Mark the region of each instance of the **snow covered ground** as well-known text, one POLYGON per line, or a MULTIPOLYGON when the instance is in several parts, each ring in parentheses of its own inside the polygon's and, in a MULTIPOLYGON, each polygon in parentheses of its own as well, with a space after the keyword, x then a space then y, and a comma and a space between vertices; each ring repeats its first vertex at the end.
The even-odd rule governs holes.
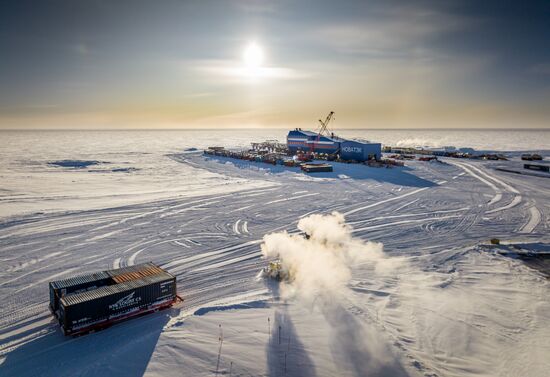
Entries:
MULTIPOLYGON (((550 240, 550 179, 495 171, 491 162, 445 159, 445 163, 408 161, 405 168, 383 169, 335 163, 334 172, 307 176, 294 169, 223 159, 212 159, 184 149, 193 146, 192 140, 171 140, 173 148, 162 154, 131 156, 132 145, 118 155, 97 155, 90 151, 42 156, 35 154, 30 165, 48 188, 33 185, 17 197, 16 189, 24 188, 25 172, 4 166, 1 174, 12 183, 2 182, 0 241, 0 376, 137 376, 204 376, 216 374, 248 376, 547 376, 550 365, 550 282, 540 269, 531 268, 509 251, 513 244, 534 252, 547 251, 550 240), (116 325, 103 331, 76 338, 64 338, 47 309, 49 281, 87 272, 139 263, 152 260, 177 276, 178 288, 186 302, 174 308, 116 325), (260 248, 264 235, 284 231, 296 234, 298 221, 314 214, 329 214, 334 211, 343 214, 355 240, 382 242, 384 253, 352 263, 350 276, 341 290, 315 293, 313 300, 283 295, 278 285, 257 277, 265 263, 260 248), (48 163, 64 160, 110 162, 81 168, 62 167, 48 163), (510 244, 499 247, 486 245, 494 236, 510 244), (135 172, 112 171, 118 168, 136 167, 135 172)), ((246 138, 231 140, 232 147, 245 142, 246 138)))

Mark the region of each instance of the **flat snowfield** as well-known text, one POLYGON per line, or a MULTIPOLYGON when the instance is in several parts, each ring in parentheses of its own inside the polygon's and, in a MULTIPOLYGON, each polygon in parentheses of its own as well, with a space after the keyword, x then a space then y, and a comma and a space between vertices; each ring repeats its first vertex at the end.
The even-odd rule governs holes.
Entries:
MULTIPOLYGON (((444 159, 440 162, 407 162, 406 168, 371 168, 361 165, 334 164, 334 172, 305 175, 298 170, 232 160, 207 158, 198 153, 175 153, 162 157, 205 178, 194 195, 142 201, 128 205, 35 213, 5 217, 0 227, 0 376, 15 376, 257 376, 549 376, 550 366, 550 283, 543 270, 528 267, 515 252, 548 252, 550 241, 550 179, 497 171, 491 163, 464 159, 444 159), (177 276, 179 294, 186 300, 175 307, 76 338, 64 337, 48 310, 48 282, 80 274, 141 263, 151 260, 177 276), (350 274, 339 289, 330 288, 331 270, 324 262, 310 272, 323 271, 319 287, 312 286, 308 297, 284 293, 279 284, 258 276, 267 262, 260 249, 265 235, 285 231, 298 238, 298 222, 314 214, 329 214, 335 211, 343 215, 354 242, 372 241, 383 244, 383 252, 349 264, 350 274), (507 245, 489 246, 490 238, 500 238, 507 245)), ((50 169, 72 169, 63 165, 50 169)))

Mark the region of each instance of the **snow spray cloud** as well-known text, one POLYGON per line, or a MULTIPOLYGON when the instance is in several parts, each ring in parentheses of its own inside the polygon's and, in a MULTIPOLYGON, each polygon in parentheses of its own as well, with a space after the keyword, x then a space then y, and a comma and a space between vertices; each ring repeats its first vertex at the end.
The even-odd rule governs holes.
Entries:
POLYGON ((352 237, 352 228, 345 223, 344 216, 336 211, 329 215, 311 215, 298 221, 298 228, 310 237, 306 238, 301 235, 284 232, 266 235, 261 246, 263 255, 267 258, 276 257, 280 259, 282 269, 290 276, 290 280, 281 282, 280 291, 282 298, 295 298, 306 305, 318 307, 330 327, 329 343, 335 354, 335 362, 341 369, 350 370, 354 376, 405 376, 404 370, 388 345, 386 340, 375 327, 365 325, 346 309, 350 291, 346 287, 352 278, 351 267, 360 265, 375 277, 380 274, 395 273, 396 258, 388 258, 384 255, 382 243, 366 242, 352 237))
POLYGON ((390 268, 393 262, 384 256, 382 243, 366 242, 352 237, 351 227, 345 223, 344 216, 336 211, 329 215, 313 214, 298 221, 298 229, 308 235, 309 239, 297 234, 292 235, 285 232, 271 234, 264 236, 264 241, 261 247, 263 255, 267 258, 280 258, 282 269, 291 277, 289 281, 281 283, 281 294, 283 298, 290 298, 294 297, 313 303, 316 299, 333 297, 342 292, 351 279, 351 267, 360 263, 369 262, 373 263, 377 271, 390 268))

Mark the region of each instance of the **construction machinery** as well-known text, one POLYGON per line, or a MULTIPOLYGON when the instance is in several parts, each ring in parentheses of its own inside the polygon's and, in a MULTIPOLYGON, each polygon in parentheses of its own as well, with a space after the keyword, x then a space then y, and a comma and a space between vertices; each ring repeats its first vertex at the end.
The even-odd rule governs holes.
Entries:
POLYGON ((330 111, 330 112, 325 119, 325 122, 320 119, 318 120, 321 125, 321 126, 318 133, 314 143, 311 146, 310 152, 312 155, 315 151, 316 146, 319 142, 321 137, 324 133, 327 133, 327 137, 332 137, 335 135, 329 133, 328 129, 328 125, 334 115, 334 111, 330 111))
POLYGON ((269 262, 268 266, 262 269, 262 276, 264 277, 273 279, 279 281, 289 281, 291 277, 290 273, 287 269, 283 268, 282 262, 280 260, 277 260, 269 262))

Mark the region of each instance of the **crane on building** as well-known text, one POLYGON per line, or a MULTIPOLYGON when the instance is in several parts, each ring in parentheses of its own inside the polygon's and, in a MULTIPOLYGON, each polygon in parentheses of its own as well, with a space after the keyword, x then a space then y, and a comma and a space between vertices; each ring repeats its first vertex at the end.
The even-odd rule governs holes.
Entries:
POLYGON ((328 132, 328 125, 334 115, 334 111, 331 111, 327 116, 324 122, 320 119, 318 120, 321 125, 321 130, 320 128, 319 135, 320 135, 324 132, 328 132))
POLYGON ((334 113, 334 111, 330 111, 325 120, 326 121, 321 121, 323 120, 319 119, 319 124, 320 122, 321 126, 316 138, 315 142, 312 144, 311 149, 311 153, 315 152, 315 147, 317 143, 319 143, 321 137, 323 133, 327 132, 327 136, 331 136, 328 132, 328 126, 329 122, 333 119, 334 113))
POLYGON ((298 154, 299 161, 309 161, 313 159, 316 146, 320 141, 321 136, 325 133, 328 138, 334 135, 328 132, 328 123, 332 120, 334 115, 334 111, 331 111, 325 119, 324 121, 319 119, 321 126, 318 133, 313 141, 310 145, 309 149, 306 153, 302 152, 298 154))

